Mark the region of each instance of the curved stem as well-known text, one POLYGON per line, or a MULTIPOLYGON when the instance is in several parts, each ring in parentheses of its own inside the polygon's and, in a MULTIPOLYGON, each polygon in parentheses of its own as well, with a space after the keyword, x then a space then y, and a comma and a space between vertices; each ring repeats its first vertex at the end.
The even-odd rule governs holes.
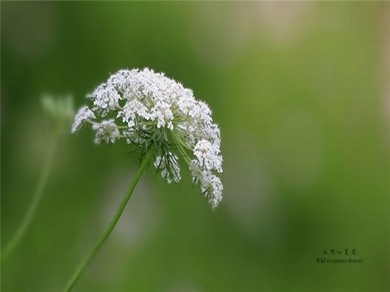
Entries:
POLYGON ((55 151, 57 144, 58 135, 55 131, 51 140, 44 165, 42 171, 37 187, 35 191, 30 205, 19 227, 14 235, 4 249, 1 254, 1 259, 4 260, 6 259, 20 242, 31 223, 35 215, 40 202, 44 192, 45 187, 47 184, 48 179, 53 162, 55 151))
POLYGON ((79 266, 71 279, 66 287, 65 291, 71 291, 74 286, 87 266, 92 260, 110 235, 118 222, 132 194, 141 176, 149 163, 153 157, 153 148, 150 148, 143 160, 129 187, 127 192, 123 198, 109 225, 97 243, 92 250, 79 266))

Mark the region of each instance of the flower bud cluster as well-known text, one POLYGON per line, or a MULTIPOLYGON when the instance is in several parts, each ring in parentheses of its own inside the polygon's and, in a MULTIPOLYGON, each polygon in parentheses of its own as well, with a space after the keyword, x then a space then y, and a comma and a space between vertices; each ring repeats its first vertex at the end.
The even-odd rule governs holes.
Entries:
POLYGON ((218 126, 213 122, 210 110, 206 103, 195 99, 192 90, 185 88, 179 83, 167 77, 162 73, 156 73, 152 70, 146 69, 121 70, 110 76, 106 82, 100 85, 87 97, 91 102, 91 106, 85 106, 81 107, 74 120, 72 132, 76 132, 86 123, 92 124, 92 128, 95 132, 95 143, 113 143, 120 139, 125 139, 128 144, 134 144, 138 146, 144 151, 153 147, 155 155, 154 166, 160 171, 161 176, 169 183, 181 181, 179 162, 179 158, 183 159, 190 169, 195 183, 199 183, 202 191, 213 207, 216 207, 221 200, 223 187, 220 179, 217 174, 222 173, 222 158, 220 150, 220 132, 218 126))
POLYGON ((46 94, 41 97, 41 102, 43 109, 45 113, 50 119, 52 123, 53 127, 57 133, 65 134, 69 133, 69 124, 71 124, 74 117, 74 109, 73 96, 69 95, 57 97, 50 95, 46 94))

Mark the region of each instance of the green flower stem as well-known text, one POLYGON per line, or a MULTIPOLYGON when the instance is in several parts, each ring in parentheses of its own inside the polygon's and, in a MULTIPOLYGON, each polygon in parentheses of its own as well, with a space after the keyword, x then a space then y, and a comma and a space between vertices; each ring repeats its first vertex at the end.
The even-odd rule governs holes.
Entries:
POLYGON ((79 266, 71 279, 66 287, 65 291, 71 291, 74 286, 87 266, 92 260, 110 235, 118 222, 132 194, 141 176, 149 163, 153 157, 154 152, 152 146, 145 156, 135 176, 128 189, 110 223, 100 239, 86 258, 82 262, 79 266))
POLYGON ((42 171, 38 184, 32 199, 31 203, 19 227, 14 235, 8 243, 4 249, 1 254, 1 260, 5 260, 12 252, 19 243, 23 237, 25 233, 29 227, 35 215, 44 192, 52 166, 58 138, 58 133, 54 130, 53 136, 50 141, 45 162, 42 171))

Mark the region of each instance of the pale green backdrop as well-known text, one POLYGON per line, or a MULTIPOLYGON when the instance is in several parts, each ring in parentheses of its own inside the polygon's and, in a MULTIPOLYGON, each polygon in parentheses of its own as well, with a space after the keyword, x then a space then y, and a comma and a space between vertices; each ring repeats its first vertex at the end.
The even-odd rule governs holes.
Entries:
MULTIPOLYGON (((209 104, 222 133, 224 200, 214 212, 201 196, 198 187, 192 187, 189 176, 179 185, 166 185, 151 167, 144 176, 114 233, 77 285, 74 291, 389 291, 390 246, 389 221, 389 131, 390 97, 389 80, 390 22, 389 3, 381 2, 190 2, 1 2, 1 241, 3 246, 14 232, 27 209, 47 152, 50 128, 40 106, 40 97, 45 93, 56 95, 73 94, 77 108, 85 103, 85 95, 118 69, 149 67, 163 72, 194 90, 195 96, 209 104), (318 264, 315 259, 324 256, 328 259, 349 258, 363 260, 360 264, 318 264), (356 255, 344 255, 345 250, 355 250, 356 255)), ((1 267, 1 291, 61 291, 79 263, 103 231, 136 170, 138 158, 125 147, 94 145, 91 130, 85 130, 76 135, 63 135, 48 185, 36 217, 20 245, 1 267)))

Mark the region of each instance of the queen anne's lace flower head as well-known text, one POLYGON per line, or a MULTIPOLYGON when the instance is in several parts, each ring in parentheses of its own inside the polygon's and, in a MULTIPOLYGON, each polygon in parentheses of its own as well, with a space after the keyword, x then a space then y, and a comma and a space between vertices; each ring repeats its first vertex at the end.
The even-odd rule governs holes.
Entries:
POLYGON ((179 83, 165 76, 161 73, 156 73, 152 70, 146 69, 121 70, 110 76, 106 82, 98 86, 92 93, 87 96, 92 102, 91 107, 83 106, 76 115, 72 129, 73 133, 77 131, 86 123, 90 123, 96 134, 95 143, 113 143, 122 138, 129 144, 134 144, 140 147, 143 152, 153 147, 155 155, 154 166, 160 171, 161 175, 168 183, 181 181, 179 162, 179 157, 187 164, 191 171, 194 183, 199 183, 203 194, 209 201, 214 208, 221 202, 223 186, 217 174, 222 173, 222 158, 220 150, 220 132, 218 126, 213 122, 210 109, 205 102, 195 100, 192 90, 185 88, 179 83))

